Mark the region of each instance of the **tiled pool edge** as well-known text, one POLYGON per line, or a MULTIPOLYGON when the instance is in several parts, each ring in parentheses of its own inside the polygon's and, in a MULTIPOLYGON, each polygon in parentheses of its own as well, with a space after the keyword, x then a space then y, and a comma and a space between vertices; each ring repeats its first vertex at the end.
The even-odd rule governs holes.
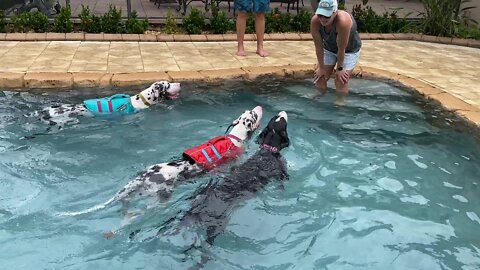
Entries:
MULTIPOLYGON (((0 41, 94 41, 96 42, 101 41, 108 42, 113 41, 136 42, 207 42, 212 41, 216 42, 223 41, 236 41, 236 34, 204 34, 198 35, 176 34, 107 34, 101 33, 97 34, 85 33, 0 33, 0 41)), ((392 33, 388 34, 378 33, 360 33, 362 40, 408 40, 428 42, 480 48, 480 40, 433 36, 413 33, 392 33)), ((311 40, 312 38, 309 33, 271 33, 265 35, 265 41, 288 41, 311 40)), ((256 40, 256 34, 245 34, 245 41, 252 41, 256 40)))
MULTIPOLYGON (((21 91, 37 88, 70 88, 75 87, 79 88, 96 87, 123 87, 147 84, 159 80, 182 81, 200 81, 213 82, 228 79, 240 79, 253 80, 259 77, 292 78, 303 79, 312 77, 313 65, 286 65, 284 66, 260 67, 249 67, 213 70, 189 71, 148 72, 128 73, 67 73, 63 72, 27 73, 0 73, 0 88, 14 89, 21 91)), ((365 66, 358 66, 353 73, 355 77, 367 79, 380 79, 403 85, 413 93, 441 105, 445 109, 454 113, 465 120, 474 127, 480 128, 480 108, 469 104, 447 92, 443 89, 425 82, 397 73, 365 66)))

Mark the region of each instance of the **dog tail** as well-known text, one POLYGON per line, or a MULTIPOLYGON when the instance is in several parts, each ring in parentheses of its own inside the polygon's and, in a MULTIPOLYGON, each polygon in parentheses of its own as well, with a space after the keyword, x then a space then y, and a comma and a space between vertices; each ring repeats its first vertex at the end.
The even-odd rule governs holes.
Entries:
POLYGON ((107 201, 101 204, 98 204, 94 206, 87 209, 81 211, 71 212, 61 212, 56 215, 58 216, 76 216, 94 212, 105 208, 115 201, 117 201, 118 197, 116 196, 114 196, 107 201))

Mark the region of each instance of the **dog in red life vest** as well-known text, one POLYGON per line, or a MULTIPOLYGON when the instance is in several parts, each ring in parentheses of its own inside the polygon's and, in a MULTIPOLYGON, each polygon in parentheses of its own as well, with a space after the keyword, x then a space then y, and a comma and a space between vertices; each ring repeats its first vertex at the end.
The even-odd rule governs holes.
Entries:
POLYGON ((246 111, 242 114, 228 127, 226 135, 216 137, 203 144, 190 148, 183 152, 181 158, 167 163, 162 163, 151 166, 141 173, 134 179, 128 183, 114 196, 106 202, 82 211, 61 213, 59 215, 74 216, 88 213, 105 208, 113 203, 118 201, 122 202, 122 213, 128 216, 128 204, 135 194, 149 194, 156 195, 162 201, 167 201, 171 196, 177 184, 197 176, 222 164, 231 161, 241 155, 244 151, 244 143, 249 140, 254 132, 260 125, 263 111, 261 105, 246 111))

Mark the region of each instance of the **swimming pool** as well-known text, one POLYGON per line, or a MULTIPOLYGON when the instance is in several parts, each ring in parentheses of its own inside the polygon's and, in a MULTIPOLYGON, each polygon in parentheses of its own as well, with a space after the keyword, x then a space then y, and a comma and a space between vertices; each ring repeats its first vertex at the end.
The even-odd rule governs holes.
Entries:
MULTIPOLYGON (((168 205, 161 205, 148 198, 136 202, 136 208, 144 211, 111 240, 104 239, 101 232, 121 227, 120 205, 76 217, 58 217, 57 212, 82 210, 108 199, 146 166, 170 160, 188 148, 223 133, 232 120, 245 110, 260 104, 264 108, 262 126, 280 110, 288 111, 291 146, 282 152, 287 161, 290 178, 282 192, 274 183, 234 212, 226 230, 206 252, 212 258, 204 269, 480 269, 480 194, 478 186, 480 147, 473 135, 463 130, 457 120, 403 91, 385 83, 365 80, 352 80, 347 107, 335 108, 333 92, 312 101, 313 90, 311 82, 282 80, 270 82, 227 82, 213 86, 200 83, 184 85, 180 99, 137 114, 114 119, 81 119, 80 123, 50 135, 38 136, 31 140, 19 140, 23 136, 44 130, 45 124, 27 119, 21 115, 55 102, 78 103, 85 98, 100 95, 95 90, 51 92, 0 92, 0 264, 3 269, 186 269, 200 260, 200 252, 183 253, 196 232, 145 239, 156 234, 159 225, 188 206, 187 196, 209 179, 228 172, 228 167, 199 178, 196 182, 178 187, 168 205), (140 236, 130 240, 129 233, 142 228, 140 236)), ((257 147, 252 140, 246 153, 239 162, 252 155, 257 147)))

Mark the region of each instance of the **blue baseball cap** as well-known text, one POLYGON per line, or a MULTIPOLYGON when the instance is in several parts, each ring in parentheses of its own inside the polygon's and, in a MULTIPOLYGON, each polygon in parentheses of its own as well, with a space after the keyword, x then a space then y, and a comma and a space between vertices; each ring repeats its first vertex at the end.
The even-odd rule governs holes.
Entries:
POLYGON ((315 14, 320 15, 327 17, 333 16, 331 15, 338 10, 338 4, 337 0, 321 0, 315 13, 315 14))

